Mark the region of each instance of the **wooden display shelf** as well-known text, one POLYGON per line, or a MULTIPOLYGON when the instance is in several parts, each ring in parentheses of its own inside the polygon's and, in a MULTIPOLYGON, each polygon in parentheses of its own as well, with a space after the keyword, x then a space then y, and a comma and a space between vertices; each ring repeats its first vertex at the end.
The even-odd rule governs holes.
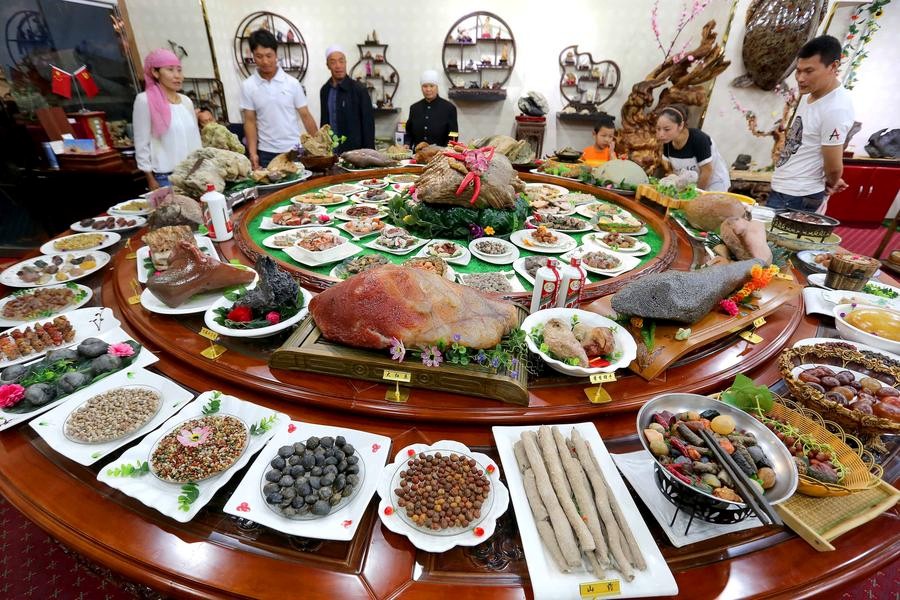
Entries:
POLYGON ((556 113, 557 118, 562 121, 579 122, 589 123, 591 124, 595 123, 597 119, 602 112, 599 111, 588 114, 574 113, 567 113, 560 111, 556 113))
POLYGON ((506 99, 507 93, 505 89, 487 89, 451 88, 448 92, 448 97, 452 99, 472 101, 502 101, 506 99))

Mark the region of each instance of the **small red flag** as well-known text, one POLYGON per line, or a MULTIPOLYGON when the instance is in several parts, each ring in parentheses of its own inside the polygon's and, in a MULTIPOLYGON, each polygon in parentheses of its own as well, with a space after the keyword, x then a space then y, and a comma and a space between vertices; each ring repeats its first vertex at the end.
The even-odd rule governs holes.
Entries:
POLYGON ((73 75, 78 81, 88 98, 92 98, 98 94, 99 90, 91 74, 87 70, 86 66, 83 66, 75 71, 73 75))
POLYGON ((55 66, 51 66, 51 89, 53 93, 64 97, 70 99, 72 95, 72 75, 67 72, 62 70, 55 66))

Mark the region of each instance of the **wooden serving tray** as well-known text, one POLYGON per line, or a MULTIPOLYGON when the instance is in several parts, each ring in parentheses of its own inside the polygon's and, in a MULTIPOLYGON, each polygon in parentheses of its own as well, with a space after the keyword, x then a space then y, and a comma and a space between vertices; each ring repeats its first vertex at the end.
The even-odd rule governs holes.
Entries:
MULTIPOLYGON (((679 341, 674 338, 680 328, 689 326, 668 322, 658 322, 655 331, 654 354, 649 364, 642 368, 635 359, 629 366, 630 370, 644 379, 649 381, 661 373, 680 358, 691 352, 732 334, 752 327, 754 320, 771 314, 783 304, 799 295, 802 288, 796 281, 774 278, 768 286, 760 291, 761 297, 756 310, 748 311, 742 307, 742 313, 732 318, 717 308, 689 327, 693 331, 687 340, 679 341)), ((612 313, 611 302, 612 296, 606 296, 585 307, 600 314, 608 314, 612 313)), ((642 344, 641 340, 636 340, 638 344, 642 344)))
MULTIPOLYGON (((519 357, 522 364, 516 380, 475 364, 465 366, 443 363, 438 367, 427 367, 418 360, 409 360, 399 363, 391 359, 389 353, 350 347, 328 341, 322 335, 311 315, 307 315, 294 332, 281 347, 274 352, 269 360, 269 366, 274 368, 305 371, 355 379, 383 382, 385 370, 409 372, 412 380, 402 386, 456 393, 487 398, 524 406, 528 406, 526 356, 519 357)), ((518 308, 519 324, 528 314, 524 309, 518 308)))
POLYGON ((683 200, 671 197, 661 193, 654 187, 648 184, 641 184, 637 186, 636 196, 636 200, 646 199, 669 209, 680 209, 691 200, 683 200))

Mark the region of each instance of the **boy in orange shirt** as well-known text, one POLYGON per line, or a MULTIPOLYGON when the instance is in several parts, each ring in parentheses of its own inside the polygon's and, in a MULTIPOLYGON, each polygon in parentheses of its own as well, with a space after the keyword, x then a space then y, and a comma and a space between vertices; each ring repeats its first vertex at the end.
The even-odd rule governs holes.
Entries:
POLYGON ((584 149, 581 157, 584 163, 592 167, 597 166, 610 160, 615 156, 614 151, 614 138, 615 132, 614 117, 607 114, 602 114, 599 118, 594 128, 594 144, 584 149))

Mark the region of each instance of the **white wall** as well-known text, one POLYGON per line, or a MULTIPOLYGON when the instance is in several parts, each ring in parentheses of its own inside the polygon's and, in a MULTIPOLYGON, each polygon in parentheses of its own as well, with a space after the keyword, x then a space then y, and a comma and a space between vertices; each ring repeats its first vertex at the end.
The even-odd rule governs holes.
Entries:
MULTIPOLYGON (((443 0, 407 0, 303 2, 296 0, 205 0, 221 75, 232 120, 240 120, 238 101, 241 76, 233 58, 233 41, 238 22, 255 10, 269 10, 292 20, 302 33, 309 47, 310 65, 304 81, 314 117, 319 117, 318 91, 328 77, 323 55, 325 47, 336 42, 346 47, 350 66, 356 61, 356 46, 375 28, 381 41, 388 44, 387 59, 399 70, 401 82, 393 104, 402 109, 401 114, 376 117, 376 135, 388 138, 398 120, 406 120, 409 105, 421 98, 418 83, 420 72, 431 67, 441 71, 442 42, 453 22, 474 10, 488 10, 501 16, 510 26, 517 41, 516 67, 508 84, 506 102, 458 102, 462 140, 498 133, 512 134, 519 95, 534 89, 546 95, 551 106, 544 146, 544 153, 563 146, 584 147, 590 143, 591 125, 558 122, 554 114, 564 106, 559 90, 558 54, 566 45, 579 44, 579 50, 591 52, 595 58, 617 61, 622 71, 622 84, 603 109, 617 117, 632 85, 643 79, 663 58, 649 25, 653 0, 571 0, 558 6, 543 0, 443 0)), ((716 141, 728 164, 740 153, 750 153, 761 168, 769 164, 771 139, 751 137, 743 117, 732 107, 731 94, 758 115, 760 128, 768 128, 781 113, 782 99, 769 91, 731 88, 729 82, 744 71, 740 54, 744 35, 744 15, 751 0, 735 0, 738 4, 725 52, 733 64, 716 80, 704 127, 716 141)), ((125 0, 141 55, 171 39, 188 49, 185 67, 188 76, 210 76, 212 70, 199 0, 125 0)), ((896 66, 896 36, 900 28, 900 2, 888 5, 853 94, 863 131, 853 141, 859 153, 869 132, 884 126, 897 126, 896 94, 900 87, 896 66)), ((687 27, 675 49, 690 38, 695 42, 704 23, 714 17, 721 38, 733 4, 732 0, 713 0, 701 16, 687 27)), ((664 43, 671 39, 678 16, 690 0, 660 0, 659 21, 664 43)), ((441 91, 445 94, 449 83, 442 77, 441 91)))

